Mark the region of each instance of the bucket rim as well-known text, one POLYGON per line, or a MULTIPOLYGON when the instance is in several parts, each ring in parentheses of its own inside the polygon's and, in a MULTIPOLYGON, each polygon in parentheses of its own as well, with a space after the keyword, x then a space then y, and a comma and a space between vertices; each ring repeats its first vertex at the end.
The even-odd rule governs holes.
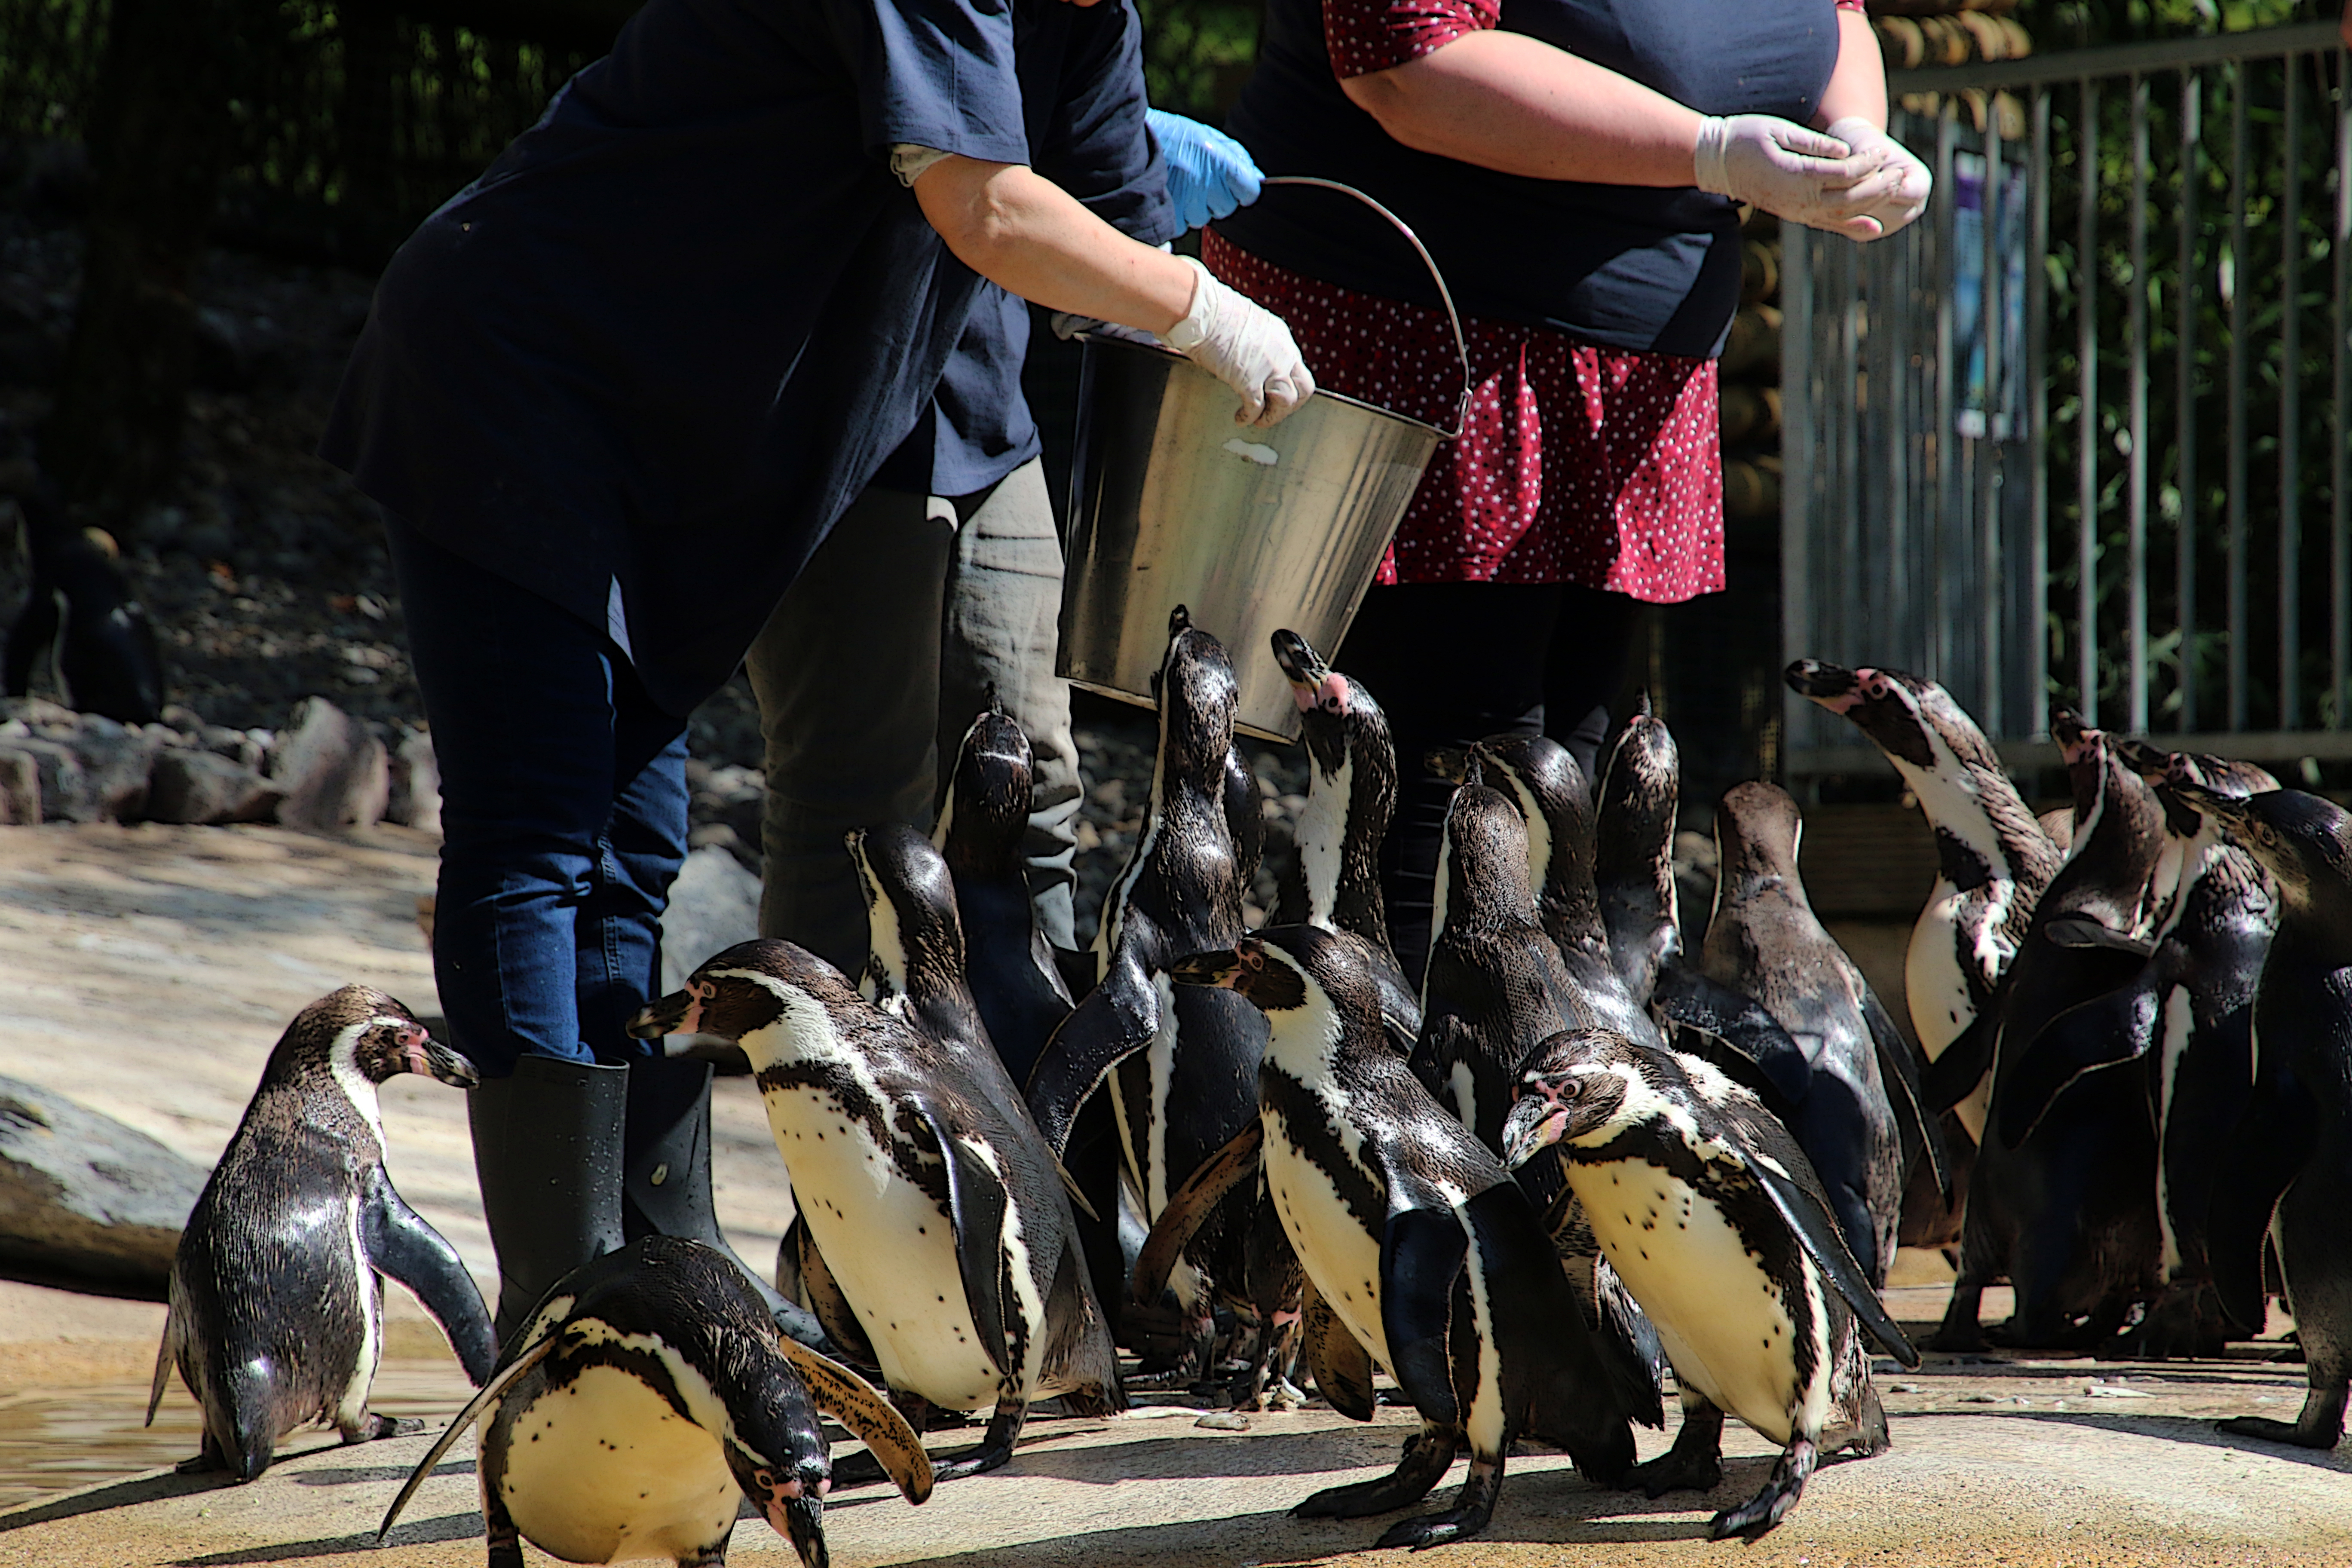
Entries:
MULTIPOLYGON (((1106 332, 1082 331, 1073 336, 1088 349, 1108 347, 1141 353, 1193 369, 1204 376, 1209 374, 1182 354, 1160 346, 1106 332)), ((1367 412, 1430 434, 1444 441, 1453 438, 1443 427, 1347 395, 1331 392, 1318 385, 1307 401, 1323 400, 1367 412)))

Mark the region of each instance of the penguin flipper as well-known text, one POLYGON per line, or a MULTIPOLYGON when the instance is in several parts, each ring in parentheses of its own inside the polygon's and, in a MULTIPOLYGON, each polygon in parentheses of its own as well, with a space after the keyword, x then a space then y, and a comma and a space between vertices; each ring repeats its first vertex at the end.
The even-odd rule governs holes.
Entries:
POLYGON ((1310 1279, 1306 1285, 1302 1307, 1305 1346, 1315 1386, 1336 1411, 1352 1420, 1370 1423, 1375 1416, 1377 1403, 1372 1359, 1317 1291, 1310 1279))
POLYGON ((2088 916, 2055 916, 2042 927, 2042 935, 2058 946, 2077 949, 2091 948, 2120 952, 2147 959, 2155 950, 2156 943, 2127 932, 2118 931, 2088 916))
POLYGON ((946 1173, 958 1261, 967 1303, 983 1351, 1003 1377, 1019 1375, 1004 1331, 1003 1274, 1006 1264, 1005 1226, 1009 1200, 1001 1178, 953 1130, 942 1109, 928 1095, 913 1096, 911 1105, 937 1140, 946 1173))
POLYGON ((1384 1226, 1380 1257, 1380 1308, 1390 1355, 1390 1371, 1424 1420, 1450 1426, 1461 1419, 1452 1373, 1449 1330, 1456 1287, 1468 1255, 1469 1237, 1452 1208, 1405 1206, 1392 1209, 1384 1226))
POLYGON ((1869 984, 1855 974, 1862 1011, 1903 1138, 1906 1175, 1921 1157, 1927 1158, 1940 1197, 1948 1204, 1952 1194, 1951 1158, 1941 1131, 1940 1117, 1927 1111, 1920 1053, 1903 1035, 1869 984))
POLYGON ((789 1235, 799 1261, 803 1288, 807 1295, 809 1308, 835 1345, 866 1364, 877 1364, 877 1359, 864 1328, 824 1258, 803 1216, 795 1215, 789 1235))
POLYGON ((1663 1426, 1663 1377, 1668 1364, 1656 1329, 1605 1259, 1596 1258, 1595 1292, 1600 1308, 1601 1356, 1621 1405, 1635 1421, 1651 1427, 1663 1426))
MULTIPOLYGON (((151 1426, 166 1388, 173 1363, 173 1321, 177 1314, 177 1305, 175 1301, 167 1310, 167 1318, 159 1343, 158 1352, 152 1376, 150 1399, 142 1426, 151 1426)), ((172 1294, 176 1295, 176 1279, 172 1294)))
POLYGON ((1757 1068, 1788 1109, 1802 1104, 1811 1089, 1812 1065, 1800 1046, 1768 1011, 1751 998, 1705 975, 1690 964, 1670 961, 1660 965, 1651 1002, 1665 1017, 1718 1041, 1757 1068))
POLYGON ((1063 1153, 1080 1107, 1118 1063, 1150 1044, 1160 1025, 1159 994, 1135 958, 1123 954, 1115 957, 1102 980, 1051 1035, 1033 1068, 1024 1091, 1032 1114, 1055 1157, 1063 1153))
POLYGON ((376 1535, 380 1546, 411 1498, 457 1438, 478 1420, 483 1411, 554 1350, 562 1338, 560 1331, 546 1333, 510 1362, 497 1370, 423 1456, 383 1519, 376 1535))
POLYGON ((2206 1242, 2219 1306, 2227 1318, 2259 1331, 2266 1317, 2263 1255, 2278 1202, 2301 1172, 2313 1146, 2314 1130, 2308 1110, 2310 1096, 2289 1081, 2261 1083, 2240 1117, 2230 1156, 2217 1173, 2208 1212, 2206 1242))
POLYGON ((1185 1247, 1222 1203, 1243 1182, 1255 1175, 1261 1167, 1264 1133, 1263 1118, 1253 1116, 1238 1133, 1201 1165, 1170 1198, 1138 1254, 1131 1273, 1130 1295, 1138 1302, 1157 1301, 1185 1247))
POLYGON ((2096 1070, 2140 1059, 2155 1046, 2162 997, 2168 984, 2168 966, 2160 960, 2151 961, 2131 983, 2061 1012, 2020 1052, 2011 1068, 1999 1079, 1992 1111, 2003 1146, 2014 1150, 2034 1132, 2056 1100, 2078 1079, 2096 1070))
POLYGON ((1818 1267, 1846 1302, 1868 1335, 1906 1369, 1921 1365, 1919 1353, 1886 1311, 1871 1279, 1853 1254, 1812 1170, 1791 1135, 1777 1121, 1742 1114, 1749 1142, 1748 1173, 1818 1267))
POLYGON ((1990 1069, 1999 1032, 1998 1009, 1990 1000, 1969 1024, 1931 1063, 1922 1080, 1928 1108, 1939 1115, 1969 1099, 1990 1069))
POLYGON ((442 1328, 469 1380, 478 1389, 489 1378, 497 1358, 493 1326, 478 1290, 453 1247, 402 1200, 379 1163, 370 1168, 361 1203, 362 1241, 369 1265, 407 1289, 442 1328))
POLYGON ((920 1505, 931 1495, 934 1480, 930 1462, 919 1436, 901 1413, 855 1372, 781 1333, 776 1338, 783 1355, 793 1363, 817 1410, 830 1415, 868 1448, 909 1503, 920 1505))

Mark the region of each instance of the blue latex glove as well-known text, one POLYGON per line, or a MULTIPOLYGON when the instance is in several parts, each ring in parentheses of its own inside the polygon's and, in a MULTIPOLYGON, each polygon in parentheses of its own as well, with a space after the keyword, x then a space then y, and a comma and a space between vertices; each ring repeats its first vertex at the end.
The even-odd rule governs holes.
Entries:
POLYGON ((1245 149, 1237 142, 1213 127, 1157 109, 1147 110, 1147 122, 1160 149, 1166 168, 1168 192, 1180 221, 1187 230, 1199 228, 1255 201, 1260 194, 1262 174, 1245 149))

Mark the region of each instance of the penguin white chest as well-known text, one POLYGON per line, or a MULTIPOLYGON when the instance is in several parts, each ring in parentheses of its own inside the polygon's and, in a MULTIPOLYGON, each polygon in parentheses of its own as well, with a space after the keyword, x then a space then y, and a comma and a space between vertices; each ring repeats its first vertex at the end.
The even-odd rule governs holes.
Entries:
MULTIPOLYGON (((1797 1404, 1814 1401, 1796 1382, 1795 1326, 1782 1300, 1782 1285, 1769 1275, 1719 1207, 1688 1184, 1645 1161, 1570 1165, 1570 1180, 1608 1261, 1654 1323, 1677 1377, 1774 1442, 1789 1442, 1797 1404)), ((1826 1377, 1821 1377, 1820 1403, 1808 1429, 1816 1431, 1826 1415, 1826 1377)))
MULTIPOLYGON (((929 1194, 900 1173, 892 1149, 877 1142, 866 1123, 845 1115, 835 1097, 820 1089, 786 1085, 762 1090, 772 1135, 790 1172, 797 1203, 823 1257, 865 1330, 888 1384, 950 1409, 972 1410, 996 1402, 1001 1375, 980 1338, 965 1298, 952 1223, 929 1194)), ((992 1254, 1002 1249, 1003 1237, 974 1238, 992 1254)))
POLYGON ((601 1563, 643 1559, 687 1557, 729 1537, 742 1497, 715 1436, 680 1416, 662 1395, 638 1377, 614 1366, 590 1366, 562 1387, 544 1389, 512 1422, 499 1495, 521 1533, 548 1552, 570 1562, 601 1563))
POLYGON ((1381 1313, 1379 1237, 1367 1231, 1324 1168, 1300 1152, 1277 1115, 1267 1115, 1263 1150, 1265 1173, 1279 1219, 1317 1292, 1370 1354, 1384 1367, 1391 1365, 1381 1313))
POLYGON ((1906 955, 1906 990, 1915 1030, 1929 1060, 1938 1058, 1972 1019, 1976 1005, 1960 962, 1958 921, 1963 897, 1950 882, 1939 879, 1915 925, 1906 955))

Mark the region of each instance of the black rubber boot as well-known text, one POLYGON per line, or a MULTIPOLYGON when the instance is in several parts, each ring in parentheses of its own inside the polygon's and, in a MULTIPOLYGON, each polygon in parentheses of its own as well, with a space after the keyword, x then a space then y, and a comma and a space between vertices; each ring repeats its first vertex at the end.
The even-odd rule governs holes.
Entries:
POLYGON ((782 1331, 797 1342, 838 1360, 841 1355, 813 1315, 786 1298, 732 1251, 718 1223, 712 1198, 710 1103, 711 1066, 704 1062, 648 1058, 630 1068, 623 1211, 624 1229, 630 1241, 652 1233, 700 1241, 726 1254, 759 1291, 782 1331))
POLYGON ((510 1077, 483 1079, 467 1096, 478 1177, 501 1279, 493 1322, 501 1346, 508 1342, 551 1286, 574 1268, 625 1244, 621 1204, 623 1133, 627 1102, 628 1068, 533 1055, 521 1058, 510 1077))

